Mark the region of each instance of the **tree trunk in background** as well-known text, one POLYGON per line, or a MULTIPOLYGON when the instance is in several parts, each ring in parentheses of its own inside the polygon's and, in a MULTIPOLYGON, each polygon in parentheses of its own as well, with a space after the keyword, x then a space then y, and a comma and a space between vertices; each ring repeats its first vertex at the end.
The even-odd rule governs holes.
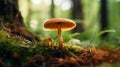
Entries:
POLYGON ((51 5, 50 14, 51 18, 54 18, 55 17, 54 12, 55 5, 54 4, 54 0, 51 0, 51 5))
POLYGON ((39 40, 39 38, 35 37, 33 34, 28 31, 27 30, 24 25, 24 22, 18 7, 18 0, 0 0, 0 28, 3 29, 4 29, 10 33, 11 33, 22 36, 27 39, 31 41, 34 40, 39 40))
MULTIPOLYGON (((101 18, 100 23, 101 21, 101 31, 106 30, 108 27, 108 19, 107 15, 108 17, 107 4, 107 0, 101 0, 101 9, 100 7, 101 18)), ((106 38, 108 35, 108 33, 106 33, 101 36, 102 38, 106 38)))
POLYGON ((27 0, 28 4, 28 12, 26 20, 26 25, 29 29, 30 27, 30 23, 32 11, 31 6, 32 2, 31 4, 31 0, 27 0))
MULTIPOLYGON (((82 20, 83 22, 84 19, 83 11, 82 0, 72 0, 73 5, 72 10, 72 19, 79 20, 82 20)), ((78 21, 77 24, 77 25, 73 30, 73 32, 83 32, 84 31, 84 27, 83 23, 80 22, 82 21, 78 21)))

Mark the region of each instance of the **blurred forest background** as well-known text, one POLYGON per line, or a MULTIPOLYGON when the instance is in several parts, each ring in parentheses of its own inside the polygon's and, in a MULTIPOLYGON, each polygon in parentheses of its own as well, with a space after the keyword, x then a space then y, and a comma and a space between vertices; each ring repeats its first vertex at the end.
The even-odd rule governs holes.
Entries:
POLYGON ((71 31, 65 32, 63 32, 63 36, 64 42, 69 43, 69 42, 73 44, 80 44, 83 46, 82 44, 86 45, 84 44, 88 45, 92 43, 95 46, 103 44, 109 44, 109 46, 120 46, 120 0, 19 0, 19 8, 21 12, 24 19, 25 25, 28 29, 34 32, 39 35, 41 39, 50 38, 54 38, 52 39, 56 40, 57 34, 57 32, 45 30, 43 26, 45 20, 52 18, 58 18, 56 17, 62 18, 66 18, 71 19, 77 23, 77 27, 71 31), (99 35, 101 32, 99 31, 107 31, 110 33, 106 33, 99 36, 99 35))
POLYGON ((36 64, 40 67, 40 66, 47 67, 47 65, 52 67, 52 65, 56 65, 56 60, 58 63, 58 65, 53 67, 56 67, 65 64, 66 67, 66 61, 68 64, 67 65, 80 65, 80 67, 85 65, 92 67, 97 67, 93 65, 95 65, 100 64, 103 62, 102 66, 100 65, 100 67, 118 67, 120 66, 119 61, 118 63, 120 56, 120 0, 0 0, 0 67, 1 67, 2 64, 4 67, 8 66, 9 67, 21 67, 21 66, 25 67, 28 65, 27 67, 34 66, 36 67, 36 64), (65 49, 60 49, 57 44, 57 32, 55 31, 46 30, 44 27, 44 23, 47 19, 51 19, 52 18, 67 18, 72 20, 76 22, 77 25, 73 30, 69 31, 63 31, 63 34, 62 34, 64 42, 65 49), (44 40, 48 40, 51 39, 51 41, 47 42, 44 40), (104 62, 108 62, 110 64, 104 64, 104 62), (49 44, 50 42, 51 46, 49 48, 49 44), (114 65, 114 62, 118 62, 116 63, 114 65), (50 62, 52 61, 53 63, 50 62))

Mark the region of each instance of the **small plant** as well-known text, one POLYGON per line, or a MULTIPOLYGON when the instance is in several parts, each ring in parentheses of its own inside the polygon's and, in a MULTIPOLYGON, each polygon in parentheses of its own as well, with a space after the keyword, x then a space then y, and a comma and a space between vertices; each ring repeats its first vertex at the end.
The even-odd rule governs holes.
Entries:
POLYGON ((90 41, 89 46, 95 39, 95 38, 100 36, 105 33, 108 33, 115 32, 115 30, 105 30, 98 33, 99 34, 96 33, 93 35, 90 41))

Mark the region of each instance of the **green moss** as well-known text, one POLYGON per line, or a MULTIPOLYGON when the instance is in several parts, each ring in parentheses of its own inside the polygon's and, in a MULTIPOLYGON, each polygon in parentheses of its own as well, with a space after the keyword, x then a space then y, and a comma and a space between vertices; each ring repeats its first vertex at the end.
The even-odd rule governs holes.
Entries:
POLYGON ((24 59, 26 58, 24 57, 32 56, 36 54, 40 54, 46 57, 46 58, 51 57, 56 57, 54 56, 59 57, 64 57, 64 55, 69 55, 71 54, 68 52, 72 51, 70 52, 77 52, 75 51, 81 47, 76 46, 72 46, 65 44, 65 49, 61 50, 59 49, 57 45, 52 45, 51 47, 47 47, 47 44, 46 43, 38 42, 35 41, 30 43, 26 43, 25 41, 26 40, 19 36, 9 36, 11 35, 6 32, 2 30, 0 32, 0 54, 1 58, 5 53, 8 53, 13 54, 11 53, 15 52, 19 53, 22 57, 24 59), (64 54, 61 56, 56 56, 55 53, 62 54, 64 54))

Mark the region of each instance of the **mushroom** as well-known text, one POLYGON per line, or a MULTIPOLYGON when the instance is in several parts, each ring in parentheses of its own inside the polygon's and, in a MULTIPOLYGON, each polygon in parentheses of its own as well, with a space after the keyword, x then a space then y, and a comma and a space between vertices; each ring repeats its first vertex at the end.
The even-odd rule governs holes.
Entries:
POLYGON ((54 19, 50 19, 46 21, 45 20, 44 26, 46 29, 53 30, 57 30, 58 32, 58 38, 59 48, 62 49, 63 49, 64 46, 63 45, 62 32, 63 31, 70 30, 76 27, 76 23, 73 21, 68 19, 62 18, 52 18, 54 19))
POLYGON ((51 43, 53 40, 52 38, 46 38, 48 39, 44 39, 43 42, 46 42, 48 47, 50 47, 51 43))

